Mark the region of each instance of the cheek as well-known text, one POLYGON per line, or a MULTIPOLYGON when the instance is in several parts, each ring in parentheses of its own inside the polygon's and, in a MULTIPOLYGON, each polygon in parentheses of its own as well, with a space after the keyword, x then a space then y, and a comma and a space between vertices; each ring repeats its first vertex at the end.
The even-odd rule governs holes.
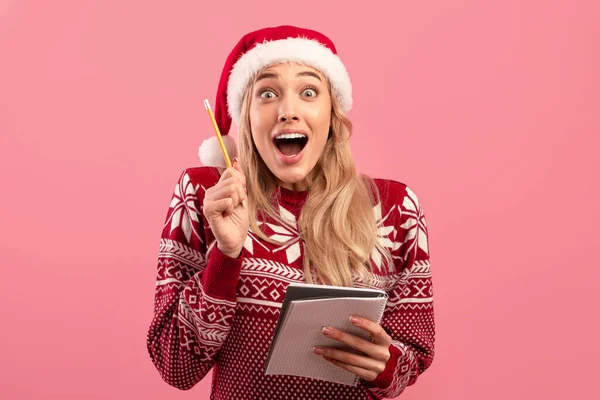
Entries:
POLYGON ((256 132, 256 136, 257 140, 261 135, 260 134, 265 132, 268 134, 272 128, 274 119, 274 110, 270 107, 257 105, 255 106, 251 105, 249 112, 250 125, 252 132, 256 132))
POLYGON ((329 131, 331 122, 331 113, 329 110, 325 111, 322 109, 315 111, 312 117, 313 125, 313 129, 318 132, 318 137, 319 141, 325 143, 329 135, 329 131))
POLYGON ((270 154, 270 149, 271 143, 269 125, 265 119, 258 116, 251 117, 250 120, 251 136, 252 140, 257 152, 259 157, 264 161, 268 161, 270 154))
POLYGON ((331 109, 332 105, 330 99, 320 99, 320 101, 315 102, 308 108, 310 116, 314 123, 320 126, 328 124, 331 118, 331 109))
POLYGON ((260 134, 264 128, 264 121, 262 117, 261 119, 261 114, 255 110, 251 108, 250 111, 250 125, 251 135, 254 142, 258 147, 261 141, 262 135, 260 134))
POLYGON ((259 126, 260 126, 260 116, 254 106, 251 106, 249 110, 249 115, 250 127, 252 131, 259 126))

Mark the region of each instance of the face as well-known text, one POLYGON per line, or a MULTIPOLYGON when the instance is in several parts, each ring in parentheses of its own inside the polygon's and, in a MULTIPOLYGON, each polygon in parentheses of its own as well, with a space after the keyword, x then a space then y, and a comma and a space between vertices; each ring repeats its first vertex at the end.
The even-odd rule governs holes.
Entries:
POLYGON ((322 74, 313 68, 291 63, 284 63, 269 67, 257 75, 251 95, 250 112, 250 123, 253 140, 260 155, 267 166, 283 187, 294 190, 308 190, 306 181, 322 154, 328 138, 331 119, 331 100, 326 79, 322 74))

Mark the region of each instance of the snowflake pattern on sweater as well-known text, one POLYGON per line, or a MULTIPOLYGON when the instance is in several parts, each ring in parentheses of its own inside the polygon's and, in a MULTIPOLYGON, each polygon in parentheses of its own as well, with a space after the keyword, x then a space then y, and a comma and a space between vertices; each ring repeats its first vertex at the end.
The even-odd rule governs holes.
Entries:
MULTIPOLYGON (((303 245, 298 232, 297 220, 308 192, 296 192, 280 189, 279 211, 288 224, 281 226, 269 221, 260 221, 261 227, 268 237, 283 242, 280 246, 263 241, 250 230, 240 258, 233 259, 223 254, 213 245, 214 237, 202 213, 204 191, 219 180, 218 170, 211 167, 196 167, 183 171, 173 193, 160 241, 153 317, 148 331, 147 346, 151 359, 165 383, 183 390, 191 389, 213 368, 211 399, 382 399, 397 397, 431 365, 434 354, 434 322, 432 281, 429 259, 428 232, 423 210, 415 193, 404 184, 391 180, 375 179, 381 200, 374 208, 380 243, 391 251, 394 263, 387 266, 375 254, 372 258, 375 275, 374 286, 387 292, 389 297, 381 323, 393 340, 390 350, 391 356, 384 371, 372 383, 361 380, 356 387, 301 377, 264 375, 264 367, 287 284, 306 281, 302 267, 303 245)), ((359 280, 355 286, 364 286, 359 280)))

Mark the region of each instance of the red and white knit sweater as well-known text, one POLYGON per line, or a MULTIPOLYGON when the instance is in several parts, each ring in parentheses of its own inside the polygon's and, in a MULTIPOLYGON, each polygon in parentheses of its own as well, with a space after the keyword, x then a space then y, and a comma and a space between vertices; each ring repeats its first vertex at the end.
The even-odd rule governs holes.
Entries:
MULTIPOLYGON (((168 384, 184 390, 192 388, 214 367, 211 399, 379 399, 396 397, 432 363, 434 352, 434 320, 427 229, 423 211, 415 194, 404 184, 389 180, 376 179, 382 202, 373 208, 378 220, 379 240, 392 251, 395 264, 386 266, 373 257, 376 275, 375 286, 388 292, 389 298, 381 323, 394 341, 390 347, 391 357, 384 372, 373 382, 362 381, 355 387, 300 377, 264 375, 264 366, 287 285, 292 282, 305 282, 302 266, 303 244, 296 229, 285 228, 266 221, 260 225, 268 236, 283 242, 294 239, 284 247, 262 241, 250 231, 240 258, 233 259, 223 254, 214 246, 207 256, 207 248, 214 239, 208 224, 203 218, 202 208, 204 191, 219 180, 217 169, 209 167, 185 169, 175 188, 160 241, 154 312, 147 339, 147 347, 153 363, 168 384)), ((278 208, 282 216, 292 222, 296 222, 309 192, 296 192, 281 188, 278 208)))

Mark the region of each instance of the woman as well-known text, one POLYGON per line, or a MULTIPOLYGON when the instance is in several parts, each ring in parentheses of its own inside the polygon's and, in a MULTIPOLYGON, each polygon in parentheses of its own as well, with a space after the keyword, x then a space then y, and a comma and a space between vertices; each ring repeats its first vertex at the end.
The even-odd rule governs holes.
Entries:
POLYGON ((318 32, 286 25, 254 31, 244 36, 228 57, 218 88, 215 116, 233 157, 237 149, 227 134, 232 120, 238 125, 239 153, 232 168, 223 168, 223 159, 213 137, 201 145, 200 156, 205 166, 184 170, 176 186, 161 239, 154 316, 148 335, 148 351, 165 382, 180 389, 190 389, 213 368, 212 399, 332 399, 376 399, 396 397, 432 364, 434 350, 434 324, 426 222, 416 195, 404 184, 390 180, 368 178, 355 171, 348 141, 353 127, 344 114, 352 107, 351 82, 331 40, 318 32), (355 324, 371 334, 371 342, 334 329, 325 329, 323 334, 357 348, 362 355, 352 354, 331 348, 314 348, 315 355, 362 377, 357 387, 298 377, 264 375, 264 366, 286 287, 291 281, 346 286, 371 286, 385 290, 390 296, 380 325, 365 319, 357 319, 355 324))

